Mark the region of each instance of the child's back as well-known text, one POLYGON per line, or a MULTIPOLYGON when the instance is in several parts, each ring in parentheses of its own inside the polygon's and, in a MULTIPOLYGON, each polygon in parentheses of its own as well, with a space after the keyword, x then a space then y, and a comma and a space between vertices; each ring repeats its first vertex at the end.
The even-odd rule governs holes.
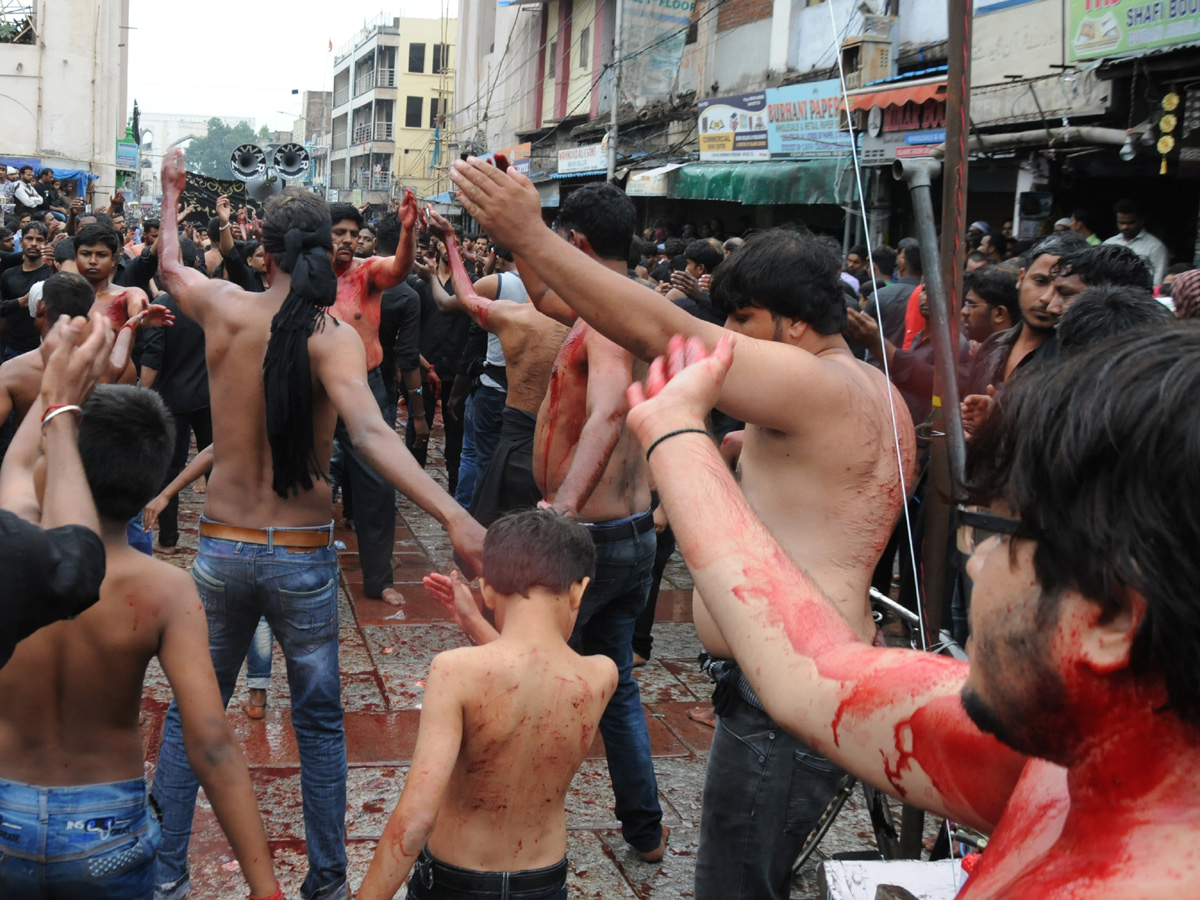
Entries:
POLYGON ((509 871, 547 866, 559 861, 565 853, 566 835, 564 799, 571 781, 589 751, 600 717, 616 685, 616 667, 605 657, 581 657, 567 646, 512 646, 503 638, 485 646, 453 651, 436 659, 429 686, 438 678, 459 698, 462 720, 462 743, 428 846, 435 857, 456 866, 487 871, 509 871))
MULTIPOLYGON (((462 888, 481 898, 533 889, 537 896, 565 896, 566 792, 593 741, 597 725, 617 683, 617 667, 605 656, 580 657, 567 644, 582 596, 596 564, 591 538, 581 525, 551 512, 531 511, 506 517, 491 526, 485 539, 483 598, 494 611, 499 634, 487 624, 478 632, 484 645, 445 652, 434 659, 427 682, 416 749, 402 796, 386 828, 358 897, 362 900, 393 896, 420 857, 408 894, 419 899, 431 884, 462 888)), ((465 586, 434 575, 425 584, 452 606, 456 587, 460 603, 477 613, 465 586)))

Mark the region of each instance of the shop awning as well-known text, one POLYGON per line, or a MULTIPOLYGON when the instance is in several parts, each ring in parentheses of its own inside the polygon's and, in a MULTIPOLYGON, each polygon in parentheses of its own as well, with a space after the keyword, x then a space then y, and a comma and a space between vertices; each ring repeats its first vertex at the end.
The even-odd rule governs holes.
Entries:
POLYGON ((838 204, 854 198, 853 162, 848 156, 824 159, 768 161, 739 163, 695 163, 682 166, 674 175, 668 189, 668 197, 678 199, 713 200, 739 202, 745 205, 784 205, 838 204))
POLYGON ((626 194, 630 196, 651 196, 664 197, 668 196, 668 189, 667 174, 680 168, 685 164, 679 163, 673 163, 654 168, 632 172, 626 184, 626 194))
POLYGON ((902 106, 910 102, 921 104, 930 99, 944 100, 946 95, 946 79, 941 79, 921 83, 872 89, 849 93, 848 98, 853 110, 868 110, 873 107, 902 106))

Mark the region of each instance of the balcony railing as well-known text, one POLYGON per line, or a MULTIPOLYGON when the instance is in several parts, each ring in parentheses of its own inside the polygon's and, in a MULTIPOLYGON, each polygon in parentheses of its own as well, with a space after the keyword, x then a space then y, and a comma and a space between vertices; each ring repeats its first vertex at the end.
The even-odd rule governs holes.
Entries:
POLYGON ((353 132, 353 144, 358 145, 366 143, 372 140, 379 141, 392 141, 394 137, 393 123, 389 122, 382 123, 366 124, 356 126, 353 132))
POLYGON ((356 97, 376 87, 390 88, 395 86, 395 69, 387 68, 368 71, 358 76, 355 82, 354 96, 356 97))
POLYGON ((335 133, 332 138, 332 149, 336 151, 339 150, 345 150, 347 147, 347 135, 343 132, 341 133, 335 133))
POLYGON ((350 100, 349 88, 343 88, 335 91, 333 97, 333 106, 336 107, 343 105, 350 100))

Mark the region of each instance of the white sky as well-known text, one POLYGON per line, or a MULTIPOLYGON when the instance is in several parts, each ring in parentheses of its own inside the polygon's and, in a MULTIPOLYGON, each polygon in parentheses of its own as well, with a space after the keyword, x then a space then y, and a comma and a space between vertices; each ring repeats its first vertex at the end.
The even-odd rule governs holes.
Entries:
MULTIPOLYGON (((207 0, 198 4, 177 4, 160 0, 130 0, 128 109, 131 115, 135 98, 141 110, 162 113, 254 117, 257 129, 266 123, 271 130, 290 130, 300 111, 300 94, 293 95, 291 90, 331 90, 333 57, 363 26, 384 11, 391 17, 437 18, 442 15, 443 0, 405 0, 404 5, 380 6, 380 0, 336 0, 331 6, 300 0, 283 3, 259 3, 254 0, 207 0)), ((457 0, 447 0, 449 17, 456 14, 457 0)))

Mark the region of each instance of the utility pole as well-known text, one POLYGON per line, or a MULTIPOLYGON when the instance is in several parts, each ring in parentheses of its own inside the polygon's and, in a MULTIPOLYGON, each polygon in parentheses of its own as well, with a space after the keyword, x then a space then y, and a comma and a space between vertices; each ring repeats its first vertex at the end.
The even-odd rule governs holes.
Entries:
POLYGON ((618 123, 619 97, 621 68, 623 9, 623 0, 616 0, 613 52, 613 62, 614 72, 612 84, 610 123, 608 138, 607 167, 607 181, 612 182, 615 178, 617 155, 618 123))

